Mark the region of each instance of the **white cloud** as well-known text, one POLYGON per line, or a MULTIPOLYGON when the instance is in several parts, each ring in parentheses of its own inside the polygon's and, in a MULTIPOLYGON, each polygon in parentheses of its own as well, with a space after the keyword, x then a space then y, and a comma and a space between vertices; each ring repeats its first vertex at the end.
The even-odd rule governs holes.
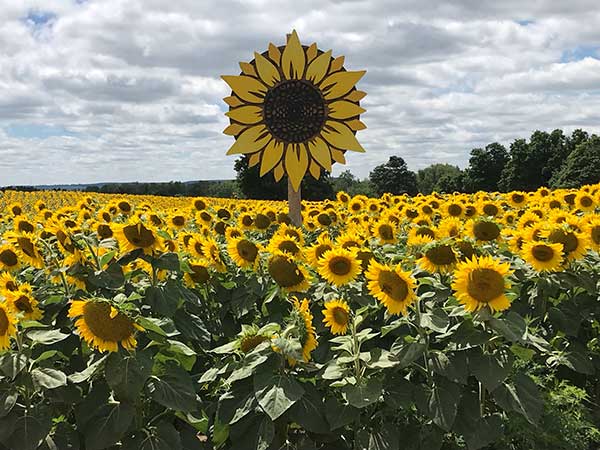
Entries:
POLYGON ((347 168, 362 177, 393 154, 403 156, 413 170, 441 161, 465 166, 471 149, 496 140, 506 144, 537 129, 578 128, 600 132, 600 61, 593 49, 600 48, 600 18, 595 0, 522 2, 513 0, 499 2, 390 0, 356 1, 228 0, 90 0, 80 4, 72 0, 23 0, 0 5, 0 185, 125 181, 185 180, 233 177, 234 158, 224 155, 233 138, 220 134, 227 123, 223 114, 227 106, 220 100, 230 92, 218 76, 238 73, 237 61, 250 60, 254 51, 264 51, 270 41, 283 45, 285 34, 295 27, 305 43, 316 41, 321 48, 345 55, 347 68, 369 70, 359 85, 370 94, 364 99, 366 129, 358 134, 368 153, 347 155, 348 166, 336 166, 335 174, 347 168))

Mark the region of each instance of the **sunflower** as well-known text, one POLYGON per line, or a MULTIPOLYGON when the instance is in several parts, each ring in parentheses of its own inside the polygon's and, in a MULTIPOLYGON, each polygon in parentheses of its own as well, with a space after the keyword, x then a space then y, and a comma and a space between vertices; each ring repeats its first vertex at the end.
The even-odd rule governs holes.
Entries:
POLYGON ((8 240, 17 250, 20 259, 31 266, 37 268, 42 268, 44 265, 44 261, 42 256, 38 249, 36 236, 30 233, 24 233, 8 232, 4 235, 8 240))
POLYGON ((392 267, 381 264, 374 260, 372 260, 366 275, 368 282, 367 286, 370 293, 386 307, 389 314, 397 314, 401 313, 406 314, 407 308, 416 298, 415 290, 415 283, 409 273, 402 270, 401 266, 392 267))
POLYGON ((518 191, 512 191, 508 196, 508 200, 512 207, 517 208, 523 208, 527 203, 527 197, 524 192, 518 191))
POLYGON ((16 336, 16 326, 15 328, 16 319, 13 314, 8 307, 6 303, 0 303, 0 350, 5 350, 10 348, 10 338, 16 336))
POLYGON ((258 260, 259 247, 248 239, 240 238, 235 239, 228 240, 227 249, 229 254, 233 261, 241 268, 252 268, 256 267, 258 260))
POLYGON ((422 268, 431 273, 447 273, 453 269, 458 260, 456 254, 451 245, 443 243, 434 243, 425 247, 423 251, 423 256, 418 261, 422 268))
POLYGON ((27 284, 23 284, 18 290, 10 293, 7 297, 7 302, 10 309, 17 315, 22 314, 22 318, 26 320, 37 320, 42 317, 42 313, 38 305, 38 301, 33 296, 31 291, 31 286, 27 284))
POLYGON ((423 245, 433 242, 436 238, 436 232, 437 230, 430 226, 424 225, 419 226, 415 226, 409 231, 408 236, 407 244, 412 246, 416 246, 423 245))
POLYGON ((201 260, 189 260, 188 265, 190 271, 184 273, 184 280, 188 286, 194 287, 197 285, 201 285, 206 283, 210 278, 210 273, 208 269, 208 265, 205 261, 201 260))
POLYGON ((270 44, 268 51, 261 54, 255 53, 254 60, 249 63, 241 63, 242 74, 238 76, 223 76, 224 81, 232 88, 232 95, 224 100, 231 107, 227 114, 231 123, 223 132, 236 137, 236 141, 227 154, 248 154, 250 167, 259 164, 261 177, 272 169, 277 182, 287 173, 294 190, 298 190, 301 180, 307 171, 318 180, 322 169, 330 173, 332 162, 345 163, 344 151, 349 151, 365 152, 355 137, 355 131, 367 128, 358 118, 365 111, 358 103, 367 94, 356 90, 354 86, 364 75, 365 71, 346 71, 343 67, 344 57, 333 58, 331 51, 323 52, 314 45, 303 47, 294 30, 284 47, 280 47, 270 44))
POLYGON ((144 253, 149 254, 159 246, 159 240, 154 229, 146 223, 144 223, 138 218, 134 218, 123 224, 115 225, 113 230, 114 236, 118 242, 121 253, 127 253, 139 248, 143 249, 144 253))
POLYGON ((477 220, 469 220, 465 225, 465 229, 469 235, 479 241, 489 242, 494 241, 500 237, 501 233, 500 227, 492 220, 482 219, 477 220))
POLYGON ((10 204, 6 209, 6 210, 11 212, 14 216, 18 216, 22 214, 23 214, 24 209, 22 204, 18 202, 17 202, 10 204))
POLYGON ((548 271, 556 271, 560 268, 562 261, 563 249, 563 245, 560 243, 527 242, 523 244, 521 251, 521 257, 533 267, 537 272, 548 271))
POLYGON ((226 272, 226 267, 221 256, 221 253, 216 241, 212 238, 205 238, 203 241, 203 253, 208 263, 219 272, 223 273, 226 272))
POLYGON ((312 246, 307 249, 307 258, 311 266, 318 269, 318 263, 325 253, 333 248, 333 244, 328 235, 329 234, 323 233, 318 238, 316 243, 312 246))
POLYGON ((16 232, 34 233, 35 229, 35 225, 30 222, 28 218, 22 215, 20 215, 13 218, 13 227, 16 232))
POLYGON ((321 276, 330 283, 339 286, 350 283, 359 275, 362 269, 360 262, 357 258, 357 249, 350 250, 338 247, 334 249, 326 251, 318 262, 318 271, 321 276))
POLYGON ((322 313, 324 314, 323 323, 330 328, 332 334, 346 334, 350 318, 350 309, 346 301, 340 300, 333 300, 325 303, 322 313))
POLYGON ((293 256, 297 259, 302 259, 303 255, 301 246, 298 241, 294 238, 275 234, 271 239, 268 246, 267 250, 272 253, 278 251, 288 253, 293 256))
POLYGON ((574 200, 575 206, 579 209, 583 211, 589 212, 595 210, 596 202, 593 196, 588 193, 584 191, 579 191, 574 200))
POLYGON ((439 236, 443 238, 451 238, 460 236, 462 232, 463 223, 460 219, 453 217, 448 217, 441 220, 438 225, 439 236))
POLYGON ((310 286, 310 280, 308 272, 301 266, 296 263, 289 254, 278 251, 271 255, 268 261, 268 271, 270 275, 277 284, 287 292, 305 292, 310 286))
POLYGON ((122 347, 128 350, 134 350, 137 344, 137 342, 134 336, 136 330, 143 331, 143 328, 138 325, 129 317, 122 312, 117 310, 107 302, 103 301, 79 300, 73 300, 69 309, 68 316, 72 318, 78 318, 75 323, 80 335, 87 343, 90 347, 95 348, 102 352, 106 351, 113 352, 118 351, 118 344, 120 343, 122 347))
POLYGON ((600 249, 600 216, 593 216, 587 223, 585 227, 586 233, 588 237, 588 241, 590 242, 592 248, 598 252, 600 249))
POLYGON ((563 255, 567 261, 573 261, 581 258, 587 253, 586 238, 585 233, 578 232, 570 229, 566 226, 563 227, 551 228, 542 233, 542 237, 546 238, 551 243, 558 243, 563 245, 563 255))
POLYGON ((20 266, 20 262, 19 257, 17 251, 13 246, 8 244, 3 244, 5 245, 0 245, 0 270, 11 271, 17 270, 20 266))
POLYGON ((373 235, 383 244, 392 244, 396 243, 396 228, 393 223, 392 223, 387 220, 381 220, 374 225, 373 235))
POLYGON ((13 275, 7 272, 2 272, 0 275, 0 293, 5 292, 13 292, 17 291, 19 286, 13 275))
POLYGON ((456 293, 456 297, 459 301, 469 311, 475 311, 487 306, 493 311, 501 311, 509 308, 510 302, 505 292, 510 286, 507 276, 511 273, 509 263, 503 263, 494 259, 490 256, 484 256, 478 257, 474 256, 472 259, 460 263, 454 273, 454 279, 452 286, 456 293))
POLYGON ((177 230, 180 230, 184 228, 186 224, 187 220, 185 215, 179 212, 174 212, 167 217, 167 222, 170 227, 177 230))
POLYGON ((314 317, 310 311, 308 299, 304 299, 300 301, 295 297, 292 299, 293 303, 293 308, 290 317, 292 323, 297 331, 297 336, 302 346, 302 355, 305 362, 309 361, 311 357, 311 353, 317 346, 316 332, 312 322, 314 317))
POLYGON ((249 353, 262 343, 270 340, 272 336, 272 333, 269 333, 268 330, 259 329, 258 326, 254 325, 249 326, 247 325, 242 325, 242 331, 238 339, 240 350, 245 354, 249 353))

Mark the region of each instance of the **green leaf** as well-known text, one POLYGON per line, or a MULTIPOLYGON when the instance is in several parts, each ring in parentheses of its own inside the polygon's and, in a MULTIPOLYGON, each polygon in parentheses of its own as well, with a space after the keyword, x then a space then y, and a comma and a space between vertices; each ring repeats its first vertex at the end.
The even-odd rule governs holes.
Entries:
POLYGON ((0 391, 0 418, 7 416, 15 405, 17 401, 18 397, 18 392, 14 386, 4 386, 0 391))
POLYGON ((125 450, 182 450, 182 445, 180 435, 172 424, 162 421, 155 427, 151 427, 141 432, 137 433, 133 439, 129 439, 123 442, 122 449, 125 450))
POLYGON ((268 372, 259 372, 254 375, 254 390, 256 398, 259 404, 272 420, 277 419, 297 401, 303 396, 304 390, 300 384, 292 378, 286 375, 277 374, 273 375, 268 372))
POLYGON ((42 388, 49 389, 54 389, 63 386, 67 385, 67 376, 63 372, 50 368, 40 367, 32 370, 31 375, 34 385, 42 388))
POLYGON ((149 391, 153 399, 160 404, 166 407, 179 411, 190 412, 196 409, 197 405, 196 400, 196 395, 191 378, 187 372, 175 364, 171 363, 166 365, 165 369, 161 375, 151 377, 148 386, 149 391))
POLYGON ((432 330, 438 333, 444 333, 447 331, 449 324, 449 318, 447 314, 443 309, 439 308, 434 308, 431 312, 423 314, 421 317, 421 326, 428 329, 432 330))
POLYGON ((327 399, 325 406, 325 415, 332 431, 349 424, 353 423, 360 415, 360 410, 350 405, 345 405, 339 402, 336 398, 331 397, 327 399))
POLYGON ((536 352, 534 350, 526 348, 518 344, 515 344, 511 345, 510 350, 514 355, 521 359, 525 361, 529 361, 532 359, 536 352))
POLYGON ((528 376, 519 372, 514 378, 514 386, 506 383, 501 384, 497 389, 493 391, 493 396, 501 407, 506 411, 515 411, 522 415, 531 423, 535 425, 539 420, 543 412, 544 405, 539 393, 536 383, 528 376))
POLYGON ((198 382, 201 384, 208 383, 216 380, 220 371, 220 368, 216 367, 212 367, 204 372, 204 373, 200 378, 198 382))
MULTIPOLYGON (((434 372, 451 380, 462 384, 466 384, 468 374, 468 370, 465 358, 456 357, 451 360, 446 354, 438 351, 432 351, 429 353, 430 359, 430 367, 434 372)), ((452 358, 454 354, 448 353, 452 358)))
POLYGON ((177 308, 179 298, 171 296, 172 292, 167 292, 164 287, 149 286, 145 292, 145 303, 151 308, 153 312, 159 315, 169 317, 173 317, 177 308))
POLYGON ((507 352, 498 352, 494 354, 481 354, 480 352, 469 355, 469 368, 471 372, 488 390, 493 391, 508 375, 512 367, 513 359, 507 352))
POLYGON ((390 359, 398 361, 401 368, 408 366, 422 356, 426 348, 426 344, 415 342, 406 342, 400 337, 392 346, 390 350, 390 359))
POLYGON ((156 336, 152 336, 153 339, 164 340, 163 338, 167 336, 166 332, 158 325, 162 322, 158 319, 154 318, 143 317, 139 317, 136 322, 141 326, 147 331, 152 333, 156 336))
POLYGON ((451 431, 456 415, 458 406, 460 400, 461 392, 459 385, 441 377, 436 377, 434 387, 431 391, 428 404, 428 408, 434 423, 446 431, 451 431))
POLYGON ((399 374, 397 374, 383 384, 384 388, 384 400, 387 405, 394 409, 398 409, 402 408, 407 409, 413 404, 413 384, 399 374))
POLYGON ((358 408, 363 408, 378 401, 382 394, 382 380, 379 378, 370 378, 354 385, 348 384, 342 388, 342 392, 345 399, 349 404, 358 408))
POLYGON ((210 346, 212 337, 203 320, 199 317, 187 311, 182 307, 175 312, 173 319, 175 326, 182 334, 185 338, 199 342, 201 346, 208 348, 210 346))
POLYGON ((230 424, 237 422, 257 407, 258 403, 254 394, 253 386, 246 382, 235 383, 230 390, 222 394, 218 399, 217 416, 219 422, 230 424))
POLYGON ((249 415, 237 424, 231 427, 230 436, 230 441, 234 444, 235 450, 268 450, 275 436, 275 430, 273 422, 268 416, 262 415, 249 415))
POLYGON ((107 354, 88 366, 87 368, 80 372, 75 373, 68 376, 69 381, 76 384, 81 383, 90 379, 96 372, 104 362, 107 358, 107 354))
POLYGON ((456 330, 451 336, 451 341, 461 346, 477 346, 488 342, 492 335, 491 333, 477 329, 470 320, 463 320, 456 330))
POLYGON ((228 385, 236 381, 249 377, 254 373, 256 369, 269 360, 269 355, 256 351, 254 351, 244 357, 244 359, 238 364, 240 364, 238 368, 232 372, 227 381, 228 385))
POLYGON ((134 402, 143 388, 147 380, 151 373, 153 362, 143 353, 139 353, 135 356, 131 355, 127 356, 123 356, 116 352, 110 354, 106 362, 105 371, 105 377, 108 384, 119 400, 134 402))
POLYGON ((113 263, 107 267, 107 269, 103 271, 97 271, 88 276, 88 280, 94 287, 109 289, 113 290, 118 289, 124 284, 125 280, 122 268, 118 263, 113 263))
POLYGON ((44 344, 45 345, 50 345, 62 341, 70 336, 70 334, 65 334, 57 330, 31 330, 27 332, 27 337, 36 343, 44 344))
POLYGON ((29 450, 34 450, 38 448, 49 433, 51 426, 50 417, 42 419, 27 415, 25 415, 16 419, 13 431, 9 438, 2 442, 10 449, 29 450))
POLYGON ((289 415, 290 419, 297 423, 310 432, 321 434, 325 434, 329 432, 329 426, 323 412, 324 411, 323 396, 315 387, 308 383, 304 385, 305 393, 289 410, 289 415))
POLYGON ((575 349, 572 351, 567 353, 561 360, 562 363, 571 369, 577 372, 588 375, 594 375, 595 369, 591 359, 583 345, 573 345, 569 348, 575 349))
POLYGON ((152 263, 153 268, 179 272, 180 268, 179 256, 175 253, 165 253, 156 258, 152 258, 151 265, 152 263))
POLYGON ((477 450, 496 442, 502 437, 504 432, 502 418, 498 413, 484 418, 483 418, 477 422, 471 424, 471 432, 465 435, 464 437, 467 444, 468 450, 477 450))
POLYGON ((0 355, 0 371, 6 376, 13 380, 27 365, 28 359, 25 355, 18 353, 8 352, 0 355))
POLYGON ((399 434, 397 428, 393 424, 385 423, 380 430, 373 430, 369 433, 368 442, 368 450, 394 450, 398 449, 399 443, 399 434))
POLYGON ((101 450, 116 444, 122 437, 128 429, 135 415, 135 410, 133 406, 127 403, 109 403, 101 406, 96 414, 87 423, 83 431, 85 438, 86 450, 101 450))
POLYGON ((507 339, 512 342, 522 342, 524 338, 527 328, 525 320, 517 313, 511 310, 506 316, 499 318, 490 318, 488 322, 492 329, 507 339))

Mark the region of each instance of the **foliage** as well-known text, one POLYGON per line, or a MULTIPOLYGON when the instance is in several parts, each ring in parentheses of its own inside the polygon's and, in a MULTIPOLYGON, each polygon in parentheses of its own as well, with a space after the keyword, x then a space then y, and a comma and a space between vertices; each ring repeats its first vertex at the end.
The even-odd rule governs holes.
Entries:
POLYGON ((551 183, 552 187, 577 187, 586 184, 591 184, 600 182, 600 138, 594 135, 591 139, 584 141, 580 144, 570 153, 561 169, 555 173, 551 183))
POLYGON ((496 142, 488 145, 484 149, 480 148, 476 148, 471 151, 471 156, 469 160, 469 167, 465 170, 464 185, 467 192, 488 191, 499 191, 499 182, 502 171, 510 159, 509 155, 504 146, 496 142))
POLYGON ((387 163, 375 167, 368 177, 374 186, 379 196, 387 193, 396 195, 405 193, 414 196, 417 192, 417 181, 416 174, 408 169, 405 160, 398 156, 391 156, 387 163))
POLYGON ((368 197, 373 197, 376 195, 374 187, 368 179, 360 180, 348 170, 344 170, 337 178, 333 178, 332 181, 333 188, 335 193, 342 191, 347 193, 352 196, 360 195, 364 195, 368 197))
POLYGON ((433 192, 447 192, 462 191, 462 183, 458 184, 457 180, 461 178, 462 172, 459 167, 448 164, 441 164, 439 163, 431 165, 426 168, 422 169, 417 172, 417 187, 419 192, 423 194, 430 194, 433 192))
POLYGON ((0 198, 0 450, 59 449, 292 450, 591 449, 600 446, 599 384, 600 364, 600 184, 572 190, 415 196, 385 194, 380 198, 340 195, 334 200, 303 203, 303 228, 287 226, 285 202, 221 199, 7 191, 0 198), (534 253, 523 242, 546 247, 534 253), (555 258, 547 258, 556 243, 560 244, 555 258), (341 325, 335 330, 324 318, 341 325))

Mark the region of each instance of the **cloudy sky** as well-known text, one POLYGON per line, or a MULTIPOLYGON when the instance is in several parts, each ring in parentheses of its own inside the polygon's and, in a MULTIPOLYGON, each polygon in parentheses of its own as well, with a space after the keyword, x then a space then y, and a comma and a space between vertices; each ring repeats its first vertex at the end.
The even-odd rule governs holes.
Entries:
POLYGON ((537 129, 550 130, 556 128, 600 131, 600 11, 597 0, 533 0, 529 1, 325 0, 15 0, 0 2, 0 185, 101 182, 106 181, 156 181, 233 178, 234 157, 224 155, 233 138, 221 134, 226 125, 224 97, 230 93, 219 75, 240 73, 237 62, 252 60, 253 51, 265 51, 269 42, 282 45, 288 32, 295 28, 305 45, 316 41, 321 49, 345 55, 348 70, 368 70, 358 87, 369 94, 362 102, 367 111, 362 118, 369 128, 358 135, 368 153, 349 155, 347 167, 336 165, 334 175, 347 168, 362 178, 391 155, 401 155, 413 171, 439 161, 465 166, 471 149, 496 140, 506 144, 537 129))

